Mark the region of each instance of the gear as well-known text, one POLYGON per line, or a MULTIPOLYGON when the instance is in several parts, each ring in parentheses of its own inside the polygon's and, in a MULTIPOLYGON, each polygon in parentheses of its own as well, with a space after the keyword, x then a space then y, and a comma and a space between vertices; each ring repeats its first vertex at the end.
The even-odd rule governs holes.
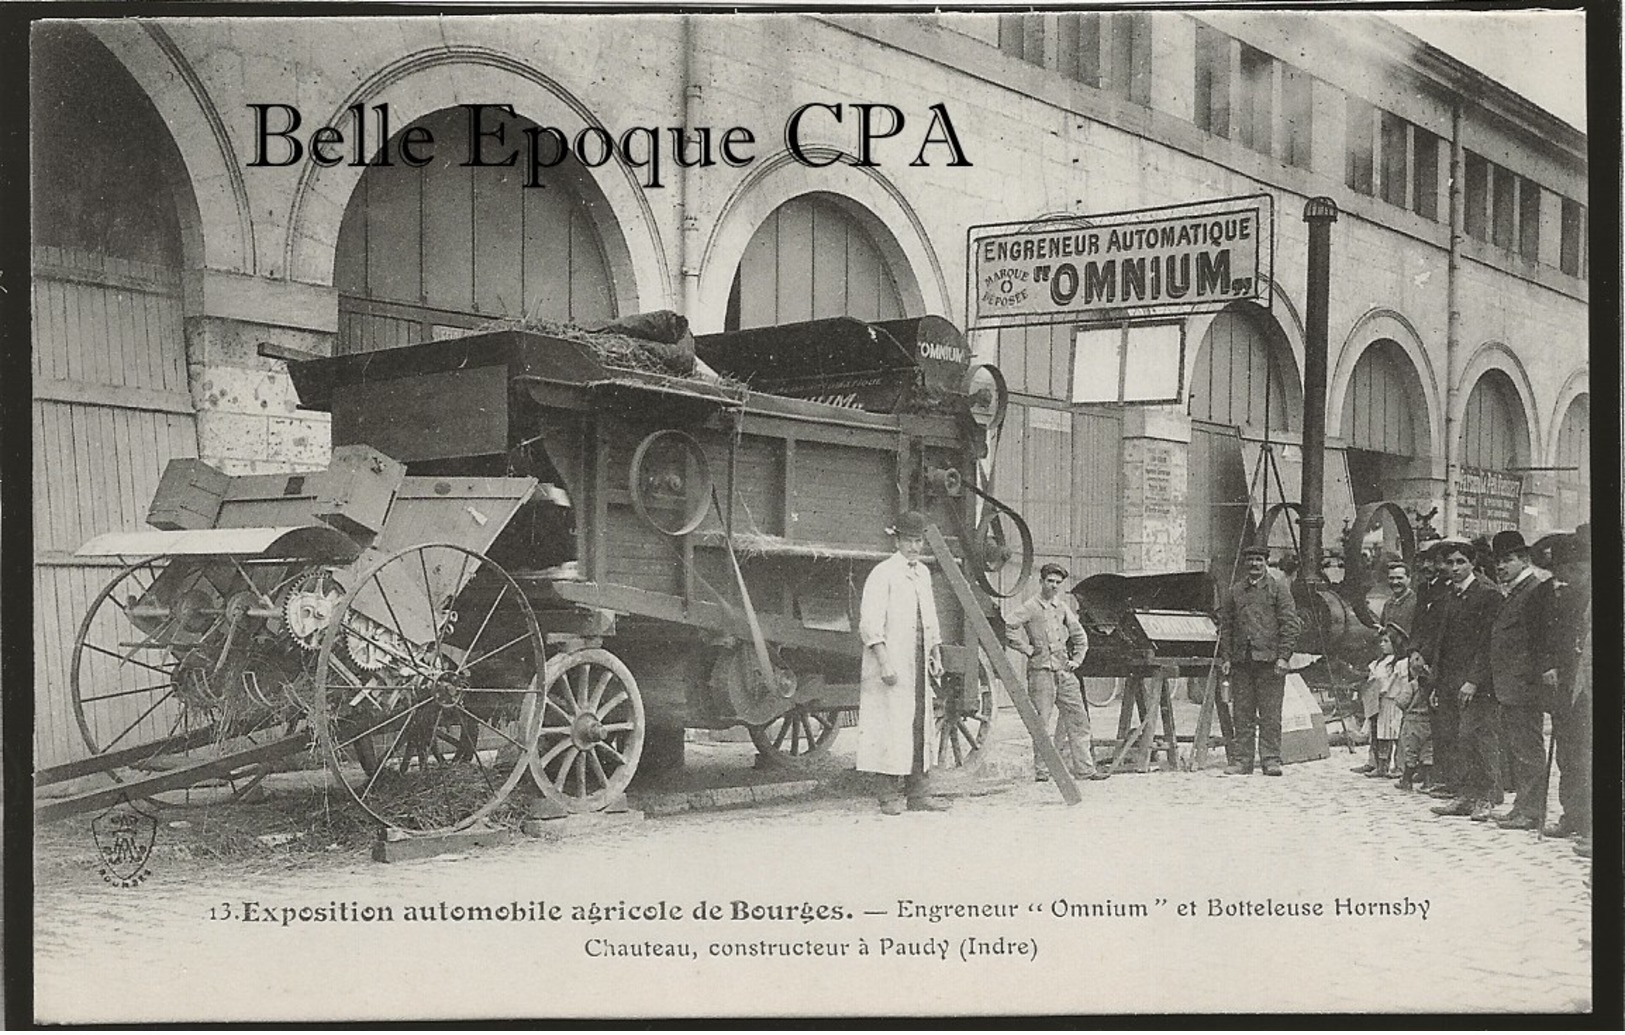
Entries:
POLYGON ((322 569, 314 569, 303 574, 290 583, 285 594, 281 611, 282 630, 290 639, 307 652, 316 650, 319 646, 322 633, 342 595, 341 589, 330 573, 322 569))
POLYGON ((399 665, 408 661, 412 655, 411 645, 396 633, 379 623, 356 612, 351 612, 343 630, 343 643, 346 656, 351 662, 364 671, 377 672, 392 664, 399 665))

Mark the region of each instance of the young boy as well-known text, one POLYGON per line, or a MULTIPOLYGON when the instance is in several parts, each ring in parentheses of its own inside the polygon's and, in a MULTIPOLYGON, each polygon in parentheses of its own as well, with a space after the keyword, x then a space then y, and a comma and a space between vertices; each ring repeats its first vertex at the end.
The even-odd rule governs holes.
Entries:
MULTIPOLYGON (((1432 759, 1431 714, 1428 695, 1419 689, 1416 678, 1409 672, 1409 660, 1401 660, 1406 677, 1397 687, 1395 703, 1402 713, 1395 766, 1400 772, 1395 787, 1408 792, 1418 786, 1425 786, 1431 781, 1432 759)), ((1392 652, 1402 659, 1409 658, 1408 636, 1403 628, 1391 623, 1385 627, 1385 639, 1391 644, 1392 652)))

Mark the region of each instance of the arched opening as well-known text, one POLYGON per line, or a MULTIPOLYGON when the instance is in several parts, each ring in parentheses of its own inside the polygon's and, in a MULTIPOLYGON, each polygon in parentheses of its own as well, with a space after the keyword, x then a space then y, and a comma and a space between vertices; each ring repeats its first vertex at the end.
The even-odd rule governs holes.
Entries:
POLYGON ((118 59, 86 30, 66 24, 41 24, 31 37, 32 363, 36 729, 35 761, 42 766, 67 761, 86 752, 71 710, 67 662, 76 630, 92 599, 116 570, 71 556, 88 539, 105 532, 141 529, 163 469, 171 458, 198 456, 196 417, 189 387, 182 297, 184 226, 196 224, 196 207, 178 148, 153 104, 118 59))
POLYGON ((1364 349, 1354 367, 1345 391, 1340 425, 1344 439, 1353 498, 1356 505, 1388 500, 1407 505, 1419 504, 1431 497, 1427 462, 1431 431, 1428 422, 1426 398, 1418 372, 1402 347, 1391 339, 1378 339, 1364 349))
MULTIPOLYGON (((1240 546, 1269 505, 1298 500, 1302 479, 1301 437, 1303 405, 1301 376, 1284 332, 1269 313, 1250 303, 1237 303, 1214 315, 1197 349, 1186 389, 1192 432, 1187 471, 1188 522, 1186 532, 1187 564, 1229 577, 1240 546)), ((1333 537, 1342 517, 1353 518, 1343 466, 1328 464, 1325 482, 1327 526, 1333 537)), ((1296 532, 1292 522, 1281 520, 1274 525, 1282 556, 1295 548, 1296 532)))
MULTIPOLYGON (((618 302, 604 247, 592 217, 592 208, 606 204, 587 171, 572 157, 541 171, 540 186, 526 186, 523 167, 464 167, 457 149, 445 148, 419 170, 400 164, 369 167, 360 177, 341 222, 333 276, 341 298, 337 353, 363 352, 432 340, 485 326, 498 319, 522 319, 592 326, 617 316, 618 302)), ((396 136, 422 125, 438 140, 455 140, 467 134, 466 111, 446 108, 418 120, 396 136)), ((535 123, 512 117, 505 128, 510 141, 535 123)))
POLYGON ((733 330, 848 315, 867 321, 888 320, 913 315, 905 311, 895 272, 869 231, 836 195, 814 193, 793 198, 772 211, 755 231, 736 269, 727 306, 725 330, 733 330))
POLYGON ((1590 433, 1589 394, 1579 394, 1569 405, 1559 425, 1554 462, 1556 469, 1556 497, 1553 521, 1558 529, 1571 529, 1591 520, 1590 477, 1590 433))
POLYGON ((1469 536, 1487 536, 1506 528, 1517 528, 1521 525, 1523 476, 1529 470, 1531 450, 1529 429, 1516 386, 1504 371, 1493 369, 1486 371, 1474 385, 1464 408, 1460 444, 1460 470, 1457 476, 1457 533, 1469 536))

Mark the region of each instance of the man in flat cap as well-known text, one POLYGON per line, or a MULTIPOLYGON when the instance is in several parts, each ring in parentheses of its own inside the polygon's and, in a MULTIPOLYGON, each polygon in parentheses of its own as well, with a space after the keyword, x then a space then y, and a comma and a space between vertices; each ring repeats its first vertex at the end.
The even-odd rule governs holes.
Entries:
POLYGON ((1262 546, 1249 546, 1242 551, 1244 574, 1226 590, 1220 609, 1219 622, 1221 672, 1230 677, 1234 739, 1226 745, 1227 775, 1250 775, 1254 760, 1254 737, 1256 732, 1258 756, 1265 776, 1281 776, 1281 729, 1285 676, 1302 626, 1288 584, 1267 572, 1268 550, 1262 546))
MULTIPOLYGON (((1041 567, 1039 593, 1025 602, 1007 620, 1007 643, 1027 658, 1027 688, 1046 734, 1051 730, 1051 720, 1059 713, 1053 736, 1055 747, 1075 778, 1094 779, 1100 775, 1094 763, 1089 715, 1075 670, 1083 663, 1089 647, 1087 634, 1073 610, 1068 594, 1061 592, 1069 573, 1059 564, 1047 563, 1041 567)), ((1035 778, 1041 782, 1050 778, 1036 743, 1034 747, 1035 778)))
POLYGON ((1491 684, 1490 634, 1502 595, 1475 572, 1475 547, 1464 538, 1448 537, 1437 547, 1450 585, 1439 605, 1439 618, 1434 633, 1433 655, 1427 659, 1433 672, 1432 701, 1436 709, 1435 734, 1454 719, 1456 734, 1452 775, 1458 796, 1449 804, 1432 809, 1439 816, 1470 816, 1479 821, 1488 821, 1492 807, 1501 803, 1499 743, 1495 725, 1496 702, 1491 684))
POLYGON ((928 749, 933 717, 931 679, 941 676, 940 631, 929 571, 924 566, 926 520, 917 510, 901 514, 891 530, 898 550, 875 566, 866 579, 860 605, 859 633, 864 647, 861 663, 857 770, 881 775, 880 806, 885 815, 898 815, 906 808, 915 811, 944 811, 947 803, 927 793, 925 778, 932 760, 928 749))
POLYGON ((1516 797, 1508 812, 1492 818, 1504 829, 1532 829, 1544 820, 1546 790, 1543 715, 1547 697, 1541 677, 1545 671, 1552 598, 1551 586, 1531 563, 1529 547, 1518 530, 1502 530, 1493 537, 1492 548, 1498 575, 1506 594, 1495 615, 1490 634, 1490 665, 1502 757, 1516 797))

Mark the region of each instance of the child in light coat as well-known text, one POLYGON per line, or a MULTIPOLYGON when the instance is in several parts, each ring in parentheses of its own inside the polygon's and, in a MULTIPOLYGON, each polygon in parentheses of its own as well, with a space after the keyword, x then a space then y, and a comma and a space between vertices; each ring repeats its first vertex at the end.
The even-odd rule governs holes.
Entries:
POLYGON ((1369 716, 1374 717, 1373 735, 1375 740, 1376 769, 1367 775, 1374 778, 1402 776, 1405 759, 1395 755, 1402 733, 1402 719, 1415 694, 1415 685, 1409 671, 1408 646, 1403 630, 1393 623, 1388 623, 1379 634, 1378 644, 1384 655, 1369 665, 1367 685, 1362 695, 1369 716))

